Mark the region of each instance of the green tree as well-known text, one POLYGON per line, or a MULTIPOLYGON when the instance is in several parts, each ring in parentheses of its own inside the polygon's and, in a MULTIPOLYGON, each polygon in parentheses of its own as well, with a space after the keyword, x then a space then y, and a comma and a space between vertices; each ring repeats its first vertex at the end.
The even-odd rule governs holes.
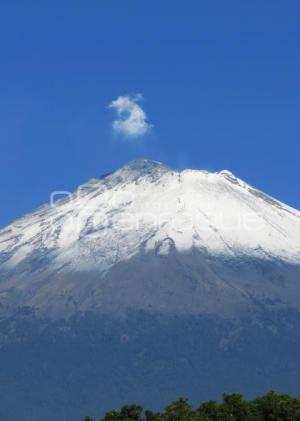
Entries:
POLYGON ((198 410, 198 412, 209 420, 212 421, 218 421, 219 417, 219 404, 214 400, 208 400, 210 401, 203 402, 200 406, 198 410))
POLYGON ((143 413, 144 411, 142 406, 136 405, 124 405, 119 411, 113 410, 107 413, 105 416, 101 421, 144 421, 143 413))
POLYGON ((161 421, 162 419, 162 415, 159 413, 155 413, 151 411, 147 410, 145 411, 144 420, 147 421, 161 421))
POLYGON ((300 400, 292 397, 286 394, 279 394, 273 391, 271 391, 265 395, 254 400, 250 404, 251 413, 255 416, 260 420, 265 421, 296 421, 300 420, 300 400))
POLYGON ((196 421, 197 419, 197 415, 196 411, 193 410, 189 403, 187 399, 181 398, 179 398, 179 399, 173 402, 168 406, 166 408, 164 412, 162 417, 163 421, 196 421))
POLYGON ((223 401, 219 409, 220 415, 219 415, 222 421, 248 421, 249 409, 248 403, 244 400, 242 395, 237 393, 233 393, 231 394, 223 394, 223 401))
MULTIPOLYGON (((168 405, 162 413, 156 413, 148 410, 144 410, 142 406, 136 405, 125 405, 119 410, 114 410, 107 413, 101 421, 300 421, 300 398, 295 398, 285 394, 279 394, 274 392, 270 392, 265 395, 257 398, 251 401, 246 401, 241 394, 235 393, 223 395, 223 399, 221 403, 212 400, 203 402, 197 410, 193 409, 188 400, 181 398, 168 405)), ((90 416, 81 421, 94 421, 90 416)))
POLYGON ((142 421, 143 411, 143 407, 142 407, 138 405, 126 405, 121 408, 120 415, 120 421, 142 421))
POLYGON ((119 421, 120 419, 120 415, 119 411, 113 410, 109 412, 105 415, 105 417, 100 421, 119 421))

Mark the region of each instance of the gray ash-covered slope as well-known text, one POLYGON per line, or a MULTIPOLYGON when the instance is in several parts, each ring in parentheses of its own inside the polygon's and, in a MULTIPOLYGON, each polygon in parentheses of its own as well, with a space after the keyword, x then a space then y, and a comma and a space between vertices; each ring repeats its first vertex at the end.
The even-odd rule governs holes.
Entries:
POLYGON ((223 391, 237 390, 252 395, 272 388, 298 394, 300 385, 300 314, 300 213, 250 186, 227 171, 216 173, 192 170, 174 171, 157 162, 138 159, 109 175, 91 180, 63 200, 43 206, 0 231, 0 388, 0 417, 9 420, 75 420, 87 413, 97 415, 110 408, 131 401, 138 401, 152 407, 158 407, 180 395, 190 396, 194 401, 220 396, 223 391))

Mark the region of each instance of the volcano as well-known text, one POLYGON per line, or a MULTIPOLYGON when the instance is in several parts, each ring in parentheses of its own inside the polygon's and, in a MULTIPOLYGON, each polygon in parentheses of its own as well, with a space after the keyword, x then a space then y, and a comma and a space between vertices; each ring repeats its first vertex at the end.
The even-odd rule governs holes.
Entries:
POLYGON ((90 180, 75 191, 57 200, 54 193, 49 203, 15 221, 0 231, 0 418, 5 420, 44 421, 73 421, 89 413, 97 417, 113 407, 136 401, 155 409, 180 396, 185 396, 197 403, 204 399, 219 398, 223 392, 239 391, 249 396, 261 394, 271 389, 295 394, 299 394, 300 378, 300 212, 256 189, 226 170, 214 173, 202 170, 175 171, 156 161, 136 159, 113 173, 90 180))

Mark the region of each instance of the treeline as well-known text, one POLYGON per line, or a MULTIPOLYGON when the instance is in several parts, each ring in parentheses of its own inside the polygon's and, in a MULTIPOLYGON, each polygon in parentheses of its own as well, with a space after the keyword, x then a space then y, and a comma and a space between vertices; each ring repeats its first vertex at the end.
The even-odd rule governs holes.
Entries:
MULTIPOLYGON (((141 406, 137 405, 125 405, 119 410, 112 410, 99 420, 102 421, 282 421, 300 421, 300 398, 295 398, 285 394, 270 392, 262 396, 249 401, 245 400, 242 395, 237 393, 229 394, 224 394, 222 402, 218 402, 213 400, 203 402, 198 408, 193 408, 187 399, 181 398, 167 406, 163 412, 153 412, 145 409, 141 406)), ((92 418, 87 417, 83 421, 97 421, 92 418)))

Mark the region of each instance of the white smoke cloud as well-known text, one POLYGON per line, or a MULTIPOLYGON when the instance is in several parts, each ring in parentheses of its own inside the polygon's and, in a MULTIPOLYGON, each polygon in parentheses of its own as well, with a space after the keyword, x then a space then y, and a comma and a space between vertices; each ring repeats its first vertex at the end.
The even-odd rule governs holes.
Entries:
POLYGON ((117 112, 117 119, 112 123, 113 130, 117 133, 125 135, 127 137, 133 137, 131 138, 142 136, 150 130, 152 126, 147 121, 147 117, 145 112, 138 103, 143 99, 142 94, 138 94, 134 96, 120 96, 109 104, 109 108, 114 108, 117 112))

